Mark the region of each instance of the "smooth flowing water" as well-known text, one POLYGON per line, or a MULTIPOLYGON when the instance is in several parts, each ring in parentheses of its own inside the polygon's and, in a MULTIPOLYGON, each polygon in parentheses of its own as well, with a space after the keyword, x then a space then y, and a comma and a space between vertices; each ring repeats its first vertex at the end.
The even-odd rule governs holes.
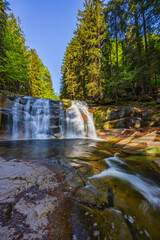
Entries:
POLYGON ((9 123, 12 128, 12 139, 16 140, 23 139, 45 139, 50 138, 55 135, 53 134, 55 133, 54 129, 62 128, 58 130, 61 136, 63 129, 63 124, 62 120, 64 120, 62 114, 62 105, 60 101, 51 101, 47 99, 38 99, 31 97, 24 97, 22 98, 16 98, 15 101, 14 105, 11 110, 12 116, 12 123, 9 123), (61 119, 58 122, 57 119, 61 119), (62 115, 59 117, 60 113, 62 115))
POLYGON ((70 209, 66 203, 61 214, 65 218, 67 212, 71 219, 72 230, 74 234, 74 239, 136 239, 140 240, 145 239, 160 239, 160 233, 159 229, 160 221, 160 171, 156 162, 160 159, 148 157, 129 157, 121 158, 114 154, 115 150, 106 142, 93 141, 88 139, 64 139, 60 140, 40 140, 20 141, 0 142, 0 156, 10 161, 36 161, 51 167, 55 166, 64 171, 66 175, 66 179, 70 186, 71 195, 75 202, 70 201, 69 204, 75 206, 70 209), (109 156, 108 150, 112 156, 109 156))
POLYGON ((66 137, 69 138, 82 138, 87 137, 92 139, 96 139, 97 138, 96 131, 93 119, 93 114, 88 111, 88 106, 85 102, 79 101, 72 101, 71 107, 66 110, 66 120, 67 124, 66 129, 66 137))

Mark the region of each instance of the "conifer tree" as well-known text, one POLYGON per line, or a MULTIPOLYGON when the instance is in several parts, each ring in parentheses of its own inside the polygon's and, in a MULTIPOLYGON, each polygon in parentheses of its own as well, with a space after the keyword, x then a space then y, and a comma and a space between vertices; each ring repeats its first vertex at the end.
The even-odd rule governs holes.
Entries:
POLYGON ((42 63, 40 71, 41 71, 42 87, 41 85, 42 91, 42 97, 45 98, 51 99, 55 99, 57 98, 55 94, 52 86, 52 82, 50 73, 47 67, 42 63))
POLYGON ((5 87, 4 76, 4 69, 5 59, 4 61, 5 53, 5 47, 3 41, 5 36, 7 20, 7 15, 6 11, 8 7, 9 3, 7 1, 1 0, 0 1, 0 88, 4 89, 3 88, 5 87))
POLYGON ((65 77, 65 84, 67 92, 73 98, 82 97, 85 101, 87 97, 91 100, 98 99, 102 99, 103 95, 103 91, 102 84, 103 82, 101 74, 102 64, 102 45, 106 28, 103 11, 103 2, 99 0, 85 0, 84 7, 84 11, 79 11, 78 16, 78 20, 77 29, 74 37, 69 44, 67 48, 66 53, 64 58, 63 73, 63 80, 65 77))
POLYGON ((34 97, 42 97, 42 87, 41 89, 42 84, 41 73, 40 68, 41 70, 41 64, 42 64, 40 59, 35 49, 30 49, 29 52, 29 65, 28 63, 29 74, 28 72, 29 77, 30 95, 34 97))
MULTIPOLYGON (((27 71, 28 73, 27 64, 28 64, 27 47, 25 46, 25 42, 24 35, 21 29, 20 24, 20 20, 15 18, 14 14, 12 13, 8 18, 6 26, 6 30, 5 35, 3 41, 3 43, 5 51, 5 57, 3 58, 5 63, 3 67, 4 76, 4 80, 6 88, 11 91, 20 93, 21 87, 22 89, 26 88, 24 87, 28 82, 27 71)), ((23 93, 29 93, 25 91, 24 91, 23 93)))
POLYGON ((125 96, 129 98, 137 98, 141 94, 152 94, 152 89, 156 89, 160 84, 160 62, 159 58, 160 46, 160 34, 159 30, 160 22, 160 6, 158 0, 123 0, 110 0, 104 10, 103 1, 97 0, 84 0, 84 10, 78 12, 78 25, 73 38, 67 47, 62 67, 62 80, 61 91, 64 97, 69 97, 74 99, 81 98, 87 101, 98 101, 105 100, 106 96, 111 96, 114 100, 125 96))

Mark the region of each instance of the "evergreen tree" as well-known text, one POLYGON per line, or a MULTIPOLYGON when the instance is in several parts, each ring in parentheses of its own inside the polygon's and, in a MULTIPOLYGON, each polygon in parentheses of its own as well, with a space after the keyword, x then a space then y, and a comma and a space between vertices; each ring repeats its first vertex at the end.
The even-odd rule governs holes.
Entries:
POLYGON ((28 64, 27 47, 25 46, 25 42, 24 35, 21 29, 20 24, 20 20, 17 21, 13 13, 8 17, 8 18, 6 26, 6 30, 3 42, 5 53, 5 58, 4 56, 3 60, 5 63, 1 69, 4 74, 4 82, 7 89, 14 92, 18 92, 20 93, 21 88, 23 89, 23 93, 27 94, 29 92, 24 90, 25 86, 28 82, 27 71, 28 73, 27 64, 28 64))
POLYGON ((5 56, 5 47, 3 41, 5 36, 7 20, 7 15, 6 11, 8 7, 9 3, 7 1, 1 0, 0 1, 0 88, 4 88, 5 86, 4 77, 4 73, 3 69, 5 62, 4 58, 5 56))
POLYGON ((91 100, 100 99, 102 100, 103 94, 103 90, 102 85, 103 81, 101 73, 102 67, 102 45, 106 28, 103 11, 103 2, 99 0, 93 1, 89 0, 85 0, 84 7, 84 11, 79 11, 78 16, 78 23, 74 38, 70 42, 65 54, 62 75, 63 73, 63 84, 67 90, 66 95, 69 94, 72 98, 76 98, 82 96, 82 99, 86 100, 86 98, 91 100))
POLYGON ((47 67, 43 64, 41 66, 41 70, 42 86, 42 97, 45 98, 52 99, 56 99, 57 97, 54 92, 52 85, 52 82, 50 73, 47 67))
POLYGON ((31 49, 30 51, 29 49, 29 65, 28 63, 29 74, 28 72, 29 77, 30 95, 34 97, 42 97, 42 87, 41 89, 42 84, 41 71, 41 66, 42 64, 40 59, 35 49, 31 49))
POLYGON ((37 97, 53 98, 57 98, 52 87, 52 83, 51 76, 48 69, 42 62, 34 49, 28 50, 28 48, 25 44, 25 37, 20 25, 20 18, 16 19, 13 13, 8 16, 6 12, 9 5, 7 1, 0 0, 0 88, 11 91, 15 93, 19 93, 27 95, 31 95, 37 97))

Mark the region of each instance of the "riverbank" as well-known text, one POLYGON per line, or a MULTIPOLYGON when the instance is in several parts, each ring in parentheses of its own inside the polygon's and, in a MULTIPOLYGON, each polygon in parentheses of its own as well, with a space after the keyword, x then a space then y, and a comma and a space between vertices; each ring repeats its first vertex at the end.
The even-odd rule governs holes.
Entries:
POLYGON ((101 130, 97 130, 98 137, 107 140, 112 146, 114 148, 119 152, 131 155, 145 155, 156 156, 160 156, 160 128, 158 127, 152 127, 154 128, 150 128, 130 129, 115 129, 101 130))

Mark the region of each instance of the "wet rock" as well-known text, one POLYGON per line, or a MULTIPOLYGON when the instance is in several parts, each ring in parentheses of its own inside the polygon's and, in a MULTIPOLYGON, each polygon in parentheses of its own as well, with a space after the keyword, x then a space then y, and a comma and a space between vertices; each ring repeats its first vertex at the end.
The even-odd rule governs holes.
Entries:
POLYGON ((92 179, 83 187, 79 188, 74 196, 77 201, 87 206, 91 206, 100 210, 105 210, 103 209, 109 208, 114 206, 114 197, 111 189, 108 185, 104 186, 103 181, 96 179, 92 179))
POLYGON ((5 130, 5 126, 6 126, 8 120, 8 116, 0 111, 0 129, 3 130, 1 129, 5 130))
POLYGON ((77 202, 71 199, 67 201, 62 202, 60 208, 56 209, 56 214, 52 219, 52 223, 54 227, 55 225, 57 231, 53 232, 53 239, 63 239, 61 240, 70 239, 77 239, 81 240, 88 239, 115 239, 122 240, 126 239, 129 240, 133 239, 129 229, 120 211, 112 208, 110 209, 105 209, 104 211, 100 211, 96 209, 77 202), (70 225, 70 219, 72 219, 72 225, 70 225))

